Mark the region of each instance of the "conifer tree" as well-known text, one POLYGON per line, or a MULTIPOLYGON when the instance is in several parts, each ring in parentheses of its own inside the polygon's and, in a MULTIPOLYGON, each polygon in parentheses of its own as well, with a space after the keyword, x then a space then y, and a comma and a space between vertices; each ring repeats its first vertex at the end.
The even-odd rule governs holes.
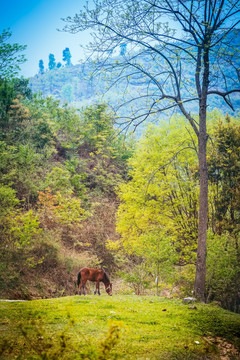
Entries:
POLYGON ((66 66, 70 66, 71 64, 71 58, 72 56, 68 47, 66 47, 63 51, 63 61, 66 62, 66 66))
POLYGON ((48 62, 49 70, 50 70, 54 69, 56 66, 55 56, 54 55, 50 53, 49 56, 49 64, 48 62))
POLYGON ((42 59, 40 60, 39 61, 39 74, 43 74, 44 72, 44 63, 42 59))

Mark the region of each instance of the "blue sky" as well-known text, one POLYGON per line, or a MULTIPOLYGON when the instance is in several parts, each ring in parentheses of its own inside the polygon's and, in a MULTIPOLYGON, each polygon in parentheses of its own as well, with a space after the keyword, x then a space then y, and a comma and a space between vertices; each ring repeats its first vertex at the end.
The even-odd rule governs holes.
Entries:
POLYGON ((28 60, 22 67, 21 75, 28 77, 35 75, 38 71, 38 63, 41 58, 44 62, 45 69, 48 67, 48 54, 53 53, 57 62, 62 62, 62 51, 67 47, 69 47, 72 57, 73 64, 77 64, 79 60, 85 58, 79 45, 88 42, 88 37, 85 33, 71 34, 57 31, 57 28, 63 28, 64 22, 60 19, 68 16, 72 16, 82 8, 86 0, 7 0, 0 0, 0 33, 4 29, 10 28, 12 35, 10 42, 14 43, 18 43, 22 45, 27 45, 27 49, 25 53, 28 60))

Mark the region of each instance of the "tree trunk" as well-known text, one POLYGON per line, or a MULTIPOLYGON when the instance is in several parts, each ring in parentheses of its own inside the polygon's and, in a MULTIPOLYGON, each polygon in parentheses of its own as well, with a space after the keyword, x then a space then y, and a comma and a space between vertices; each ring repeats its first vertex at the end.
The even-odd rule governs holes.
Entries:
POLYGON ((206 156, 206 146, 207 142, 206 131, 199 134, 199 161, 200 183, 199 210, 198 229, 198 246, 196 267, 195 288, 195 296, 200 300, 204 302, 205 300, 205 289, 206 267, 206 255, 207 233, 208 209, 208 174, 206 156))
POLYGON ((209 50, 207 46, 204 46, 203 64, 204 72, 203 70, 202 89, 199 104, 199 124, 198 147, 199 170, 200 176, 200 186, 199 205, 198 228, 198 244, 196 268, 195 287, 195 296, 201 301, 205 302, 205 285, 206 275, 207 235, 208 213, 208 173, 206 152, 207 150, 207 96, 209 81, 209 50))

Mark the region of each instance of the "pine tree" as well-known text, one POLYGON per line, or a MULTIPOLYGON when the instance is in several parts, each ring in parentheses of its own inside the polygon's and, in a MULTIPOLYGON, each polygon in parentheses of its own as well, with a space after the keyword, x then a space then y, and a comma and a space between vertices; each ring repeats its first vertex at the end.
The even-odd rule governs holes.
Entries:
POLYGON ((43 74, 44 72, 44 63, 42 59, 40 60, 39 61, 39 74, 43 74))
POLYGON ((66 47, 63 51, 63 61, 67 62, 66 63, 66 66, 70 66, 71 64, 71 58, 72 56, 70 52, 69 48, 66 47))
POLYGON ((50 53, 49 56, 49 64, 48 62, 49 70, 50 70, 54 69, 56 66, 55 56, 54 55, 50 53))

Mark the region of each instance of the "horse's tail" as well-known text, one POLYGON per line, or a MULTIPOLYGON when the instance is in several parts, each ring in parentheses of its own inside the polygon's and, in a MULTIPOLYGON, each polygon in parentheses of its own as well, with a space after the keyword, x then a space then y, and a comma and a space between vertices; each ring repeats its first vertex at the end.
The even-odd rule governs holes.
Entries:
POLYGON ((77 278, 77 285, 79 286, 81 279, 81 272, 79 272, 77 278))

